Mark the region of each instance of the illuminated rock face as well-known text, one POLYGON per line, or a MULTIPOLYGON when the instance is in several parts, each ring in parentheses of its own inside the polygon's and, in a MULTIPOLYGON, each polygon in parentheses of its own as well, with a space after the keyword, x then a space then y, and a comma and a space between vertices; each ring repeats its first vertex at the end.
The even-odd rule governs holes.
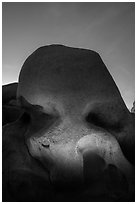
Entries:
POLYGON ((93 51, 68 47, 59 45, 53 45, 38 48, 25 62, 20 73, 17 94, 17 103, 24 112, 19 120, 4 127, 3 134, 3 157, 4 162, 3 167, 4 174, 3 185, 3 200, 14 201, 134 201, 134 119, 132 115, 126 107, 123 101, 116 85, 99 55, 93 51))

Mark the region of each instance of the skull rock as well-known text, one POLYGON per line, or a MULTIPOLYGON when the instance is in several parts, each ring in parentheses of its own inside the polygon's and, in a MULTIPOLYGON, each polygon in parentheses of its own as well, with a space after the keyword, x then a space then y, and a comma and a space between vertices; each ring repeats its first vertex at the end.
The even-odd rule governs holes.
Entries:
POLYGON ((21 118, 17 121, 4 127, 3 134, 3 141, 4 147, 3 154, 4 160, 3 164, 4 174, 4 200, 6 200, 6 195, 10 200, 17 201, 134 201, 134 119, 131 113, 127 109, 118 89, 110 74, 99 55, 95 52, 90 50, 74 48, 59 45, 43 46, 36 50, 25 62, 20 72, 19 81, 17 92, 17 102, 19 107, 24 110, 21 118))

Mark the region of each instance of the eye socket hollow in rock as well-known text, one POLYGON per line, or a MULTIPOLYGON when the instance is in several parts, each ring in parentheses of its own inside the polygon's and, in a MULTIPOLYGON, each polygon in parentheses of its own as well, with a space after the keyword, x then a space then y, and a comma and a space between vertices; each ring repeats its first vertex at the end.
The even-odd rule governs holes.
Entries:
POLYGON ((106 119, 103 115, 99 114, 93 113, 90 112, 86 117, 86 122, 89 122, 87 123, 92 124, 98 127, 99 127, 110 130, 117 132, 121 131, 122 127, 122 126, 119 121, 114 123, 112 121, 108 120, 106 120, 106 119))
POLYGON ((31 116, 26 112, 25 111, 21 117, 21 121, 26 124, 29 124, 31 121, 31 116))

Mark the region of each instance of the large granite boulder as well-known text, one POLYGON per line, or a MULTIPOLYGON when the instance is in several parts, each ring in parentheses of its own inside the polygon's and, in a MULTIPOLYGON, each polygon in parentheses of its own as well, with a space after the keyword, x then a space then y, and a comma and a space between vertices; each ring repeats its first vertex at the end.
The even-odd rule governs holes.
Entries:
POLYGON ((43 46, 38 49, 28 57, 23 66, 20 73, 17 91, 16 104, 23 111, 19 119, 4 126, 3 131, 3 201, 103 201, 134 201, 134 118, 127 108, 113 79, 98 53, 90 50, 84 49, 73 48, 60 45, 43 46))

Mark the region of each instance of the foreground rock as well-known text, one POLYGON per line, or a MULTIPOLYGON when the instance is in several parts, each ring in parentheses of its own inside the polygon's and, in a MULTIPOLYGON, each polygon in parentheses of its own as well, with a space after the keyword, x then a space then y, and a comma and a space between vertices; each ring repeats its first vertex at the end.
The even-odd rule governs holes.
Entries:
POLYGON ((18 105, 17 107, 16 100, 16 95, 18 83, 10 83, 12 84, 3 85, 2 88, 2 125, 5 125, 9 123, 13 122, 18 119, 21 114, 23 111, 18 105))

